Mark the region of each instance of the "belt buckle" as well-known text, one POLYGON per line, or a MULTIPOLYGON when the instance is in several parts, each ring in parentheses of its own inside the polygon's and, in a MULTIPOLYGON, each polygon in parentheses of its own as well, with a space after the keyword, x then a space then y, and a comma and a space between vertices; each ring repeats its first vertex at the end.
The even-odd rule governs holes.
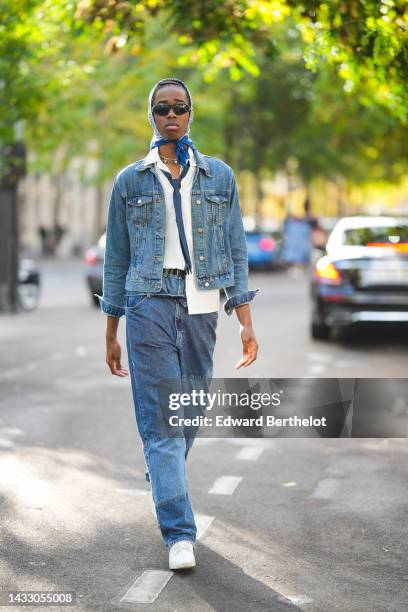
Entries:
POLYGON ((163 270, 163 275, 167 277, 168 277, 172 275, 177 275, 177 270, 173 268, 168 268, 163 270))
POLYGON ((185 275, 185 270, 182 270, 177 268, 174 268, 170 269, 164 269, 163 274, 165 276, 174 275, 172 276, 180 277, 184 277, 185 275))

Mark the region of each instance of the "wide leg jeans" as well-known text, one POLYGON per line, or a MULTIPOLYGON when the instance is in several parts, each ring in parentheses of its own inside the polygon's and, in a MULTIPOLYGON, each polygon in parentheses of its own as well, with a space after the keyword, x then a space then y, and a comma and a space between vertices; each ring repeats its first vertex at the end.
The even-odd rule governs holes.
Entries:
POLYGON ((143 445, 144 456, 160 529, 167 548, 179 540, 188 540, 194 543, 196 539, 196 525, 188 494, 185 462, 193 440, 190 429, 189 436, 164 437, 158 425, 158 412, 160 408, 158 385, 162 379, 171 379, 172 392, 179 393, 186 391, 182 380, 191 377, 203 377, 209 380, 213 374, 213 357, 218 317, 218 312, 188 315, 186 298, 182 296, 182 278, 168 277, 166 288, 160 295, 150 294, 127 294, 125 298, 127 350, 137 425, 143 445))

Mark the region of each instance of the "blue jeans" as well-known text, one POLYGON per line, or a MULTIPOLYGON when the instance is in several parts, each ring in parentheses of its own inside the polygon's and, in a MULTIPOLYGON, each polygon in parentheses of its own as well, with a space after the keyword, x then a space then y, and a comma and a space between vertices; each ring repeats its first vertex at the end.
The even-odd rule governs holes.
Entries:
POLYGON ((179 540, 188 540, 194 543, 196 539, 196 525, 187 490, 185 461, 194 439, 189 429, 189 436, 165 437, 158 426, 157 418, 160 410, 158 392, 158 384, 161 379, 172 379, 172 392, 180 393, 186 390, 183 382, 186 377, 203 377, 210 379, 213 374, 213 354, 216 338, 218 312, 188 315, 184 278, 169 276, 163 279, 163 286, 160 294, 125 293, 126 337, 129 365, 137 426, 143 445, 144 455, 160 530, 167 548, 179 540))

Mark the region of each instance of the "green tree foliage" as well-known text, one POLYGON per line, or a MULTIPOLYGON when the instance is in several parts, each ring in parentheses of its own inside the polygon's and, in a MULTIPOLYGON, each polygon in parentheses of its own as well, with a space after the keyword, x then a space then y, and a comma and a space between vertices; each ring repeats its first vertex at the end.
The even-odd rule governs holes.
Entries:
POLYGON ((75 40, 66 42, 65 53, 74 63, 83 67, 83 78, 78 80, 61 95, 51 97, 38 115, 37 120, 26 128, 26 136, 31 149, 36 152, 35 169, 46 171, 55 161, 54 151, 58 148, 62 149, 61 165, 65 166, 74 157, 95 158, 98 162, 98 172, 94 178, 99 182, 110 179, 117 169, 145 155, 153 132, 147 117, 147 96, 155 81, 169 75, 175 75, 186 80, 194 92, 195 112, 194 128, 199 123, 199 138, 194 140, 204 149, 221 150, 223 141, 222 112, 219 102, 220 91, 225 87, 225 78, 211 85, 204 84, 200 72, 190 67, 180 67, 177 62, 180 50, 176 35, 163 37, 163 17, 159 16, 145 23, 143 50, 136 42, 129 44, 119 53, 102 54, 100 39, 87 41, 86 47, 75 40))
POLYGON ((304 57, 308 68, 318 72, 322 62, 334 67, 344 83, 345 91, 351 93, 359 90, 362 103, 368 105, 372 102, 383 105, 405 124, 407 120, 408 80, 408 6, 405 0, 334 0, 322 2, 317 0, 305 0, 298 2, 288 0, 287 4, 292 8, 306 45, 304 57))
POLYGON ((220 70, 227 69, 231 80, 239 80, 245 74, 260 75, 255 53, 259 48, 265 56, 271 59, 280 51, 275 35, 275 25, 292 21, 301 33, 305 44, 304 58, 308 68, 317 72, 323 64, 335 67, 339 76, 344 82, 345 91, 351 93, 357 89, 361 91, 362 103, 369 104, 372 100, 385 106, 402 122, 407 122, 408 66, 408 8, 405 0, 333 0, 329 1, 309 0, 298 1, 286 0, 209 0, 205 2, 198 0, 147 0, 143 2, 124 1, 82 0, 77 13, 85 22, 98 25, 106 23, 111 31, 116 24, 115 35, 108 36, 107 48, 116 51, 119 30, 123 36, 143 36, 144 23, 149 16, 164 13, 168 21, 168 29, 179 33, 179 42, 187 48, 180 59, 185 63, 199 67, 208 81, 220 70))
POLYGON ((277 33, 276 38, 282 51, 272 62, 259 53, 257 59, 261 75, 256 78, 244 78, 230 85, 224 115, 228 159, 234 167, 249 170, 256 174, 266 168, 273 171, 284 168, 288 160, 294 162, 300 175, 306 183, 319 176, 332 180, 341 175, 356 183, 363 183, 372 180, 399 181, 406 171, 408 155, 408 128, 379 103, 374 101, 368 106, 364 103, 361 87, 352 96, 344 89, 343 82, 334 67, 323 65, 318 72, 311 72, 302 61, 302 41, 298 30, 293 27, 283 32, 277 33))
POLYGON ((145 154, 151 132, 146 115, 146 96, 153 82, 171 73, 187 80, 195 93, 197 144, 210 153, 222 155, 236 167, 258 173, 264 166, 272 170, 285 166, 288 158, 296 158, 303 179, 344 173, 358 181, 371 177, 394 178, 404 172, 406 155, 406 80, 406 11, 403 4, 389 0, 382 2, 292 2, 288 0, 171 1, 165 0, 124 1, 88 0, 72 3, 59 0, 4 0, 0 7, 1 97, 0 140, 7 143, 13 140, 16 125, 24 119, 27 144, 36 152, 37 168, 47 169, 58 159, 62 169, 74 155, 93 155, 99 162, 98 180, 103 181, 121 166, 145 154), (54 154, 57 148, 62 153, 57 159, 54 154))

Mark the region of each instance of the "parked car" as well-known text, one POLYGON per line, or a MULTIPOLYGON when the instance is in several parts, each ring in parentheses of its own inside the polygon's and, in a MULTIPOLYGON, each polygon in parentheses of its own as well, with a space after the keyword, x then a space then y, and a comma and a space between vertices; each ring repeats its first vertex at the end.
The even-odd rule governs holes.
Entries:
POLYGON ((90 292, 92 303, 99 308, 99 301, 97 297, 92 294, 97 293, 102 295, 103 281, 103 267, 104 257, 106 238, 106 234, 104 233, 99 240, 97 244, 88 249, 85 254, 84 259, 86 266, 86 279, 90 292))
POLYGON ((245 232, 248 255, 248 264, 250 269, 271 269, 278 266, 280 263, 281 237, 280 233, 277 231, 264 231, 255 229, 253 230, 248 230, 245 232))
POLYGON ((311 327, 311 336, 315 339, 328 339, 332 328, 363 323, 371 324, 408 323, 408 217, 379 216, 375 217, 361 216, 343 218, 337 222, 328 239, 325 254, 315 262, 312 269, 311 292, 312 304, 311 327))

